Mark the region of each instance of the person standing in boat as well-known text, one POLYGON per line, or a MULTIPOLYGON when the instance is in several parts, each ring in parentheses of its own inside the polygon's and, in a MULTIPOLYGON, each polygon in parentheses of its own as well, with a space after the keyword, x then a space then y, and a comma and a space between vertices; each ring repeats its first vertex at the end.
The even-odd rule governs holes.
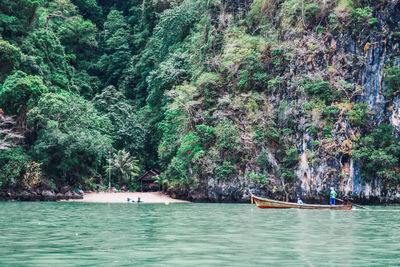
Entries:
POLYGON ((337 196, 337 192, 335 191, 333 187, 329 188, 331 189, 330 194, 330 205, 335 205, 335 200, 337 196))
POLYGON ((304 203, 298 196, 297 203, 297 204, 304 205, 304 203))

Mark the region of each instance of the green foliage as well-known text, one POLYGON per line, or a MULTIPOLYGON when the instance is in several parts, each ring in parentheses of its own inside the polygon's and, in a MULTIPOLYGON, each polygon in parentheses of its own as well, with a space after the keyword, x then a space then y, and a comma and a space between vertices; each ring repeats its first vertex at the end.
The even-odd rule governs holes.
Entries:
POLYGON ((313 25, 321 21, 326 16, 326 12, 324 12, 324 4, 321 3, 321 1, 310 0, 306 1, 300 0, 288 0, 283 2, 282 7, 283 7, 282 11, 284 12, 284 19, 291 25, 295 25, 301 22, 304 26, 308 27, 309 25, 313 25))
POLYGON ((196 128, 198 134, 201 139, 202 145, 204 147, 210 147, 215 143, 216 135, 216 131, 215 127, 209 126, 202 124, 201 125, 197 125, 196 128))
POLYGON ((250 173, 249 176, 249 178, 258 184, 261 189, 266 188, 270 183, 270 182, 267 176, 264 174, 250 173))
POLYGON ((369 121, 368 107, 368 103, 364 102, 360 102, 362 103, 354 104, 352 108, 347 114, 349 118, 349 120, 357 126, 361 126, 365 124, 369 121))
POLYGON ((60 88, 66 90, 70 88, 70 77, 66 57, 65 50, 56 34, 50 31, 47 34, 44 29, 38 29, 38 30, 31 32, 23 41, 21 45, 22 52, 27 55, 23 57, 22 64, 22 68, 27 74, 42 76, 44 84, 53 91, 57 91, 60 88))
POLYGON ((195 111, 193 107, 200 103, 194 99, 198 97, 198 93, 196 87, 186 84, 176 87, 176 89, 169 92, 168 95, 174 101, 168 105, 162 121, 158 123, 157 135, 155 135, 153 140, 157 138, 161 139, 158 149, 159 155, 163 162, 169 162, 175 154, 183 137, 192 129, 192 122, 195 111), (162 134, 161 138, 157 136, 162 134))
POLYGON ((223 165, 216 166, 214 171, 217 178, 217 179, 222 180, 230 180, 232 176, 236 170, 236 166, 231 164, 230 162, 225 161, 221 164, 223 165))
POLYGON ((382 124, 369 135, 361 138, 360 138, 357 143, 356 149, 353 155, 360 163, 363 180, 369 182, 377 178, 381 179, 385 186, 393 189, 400 181, 400 171, 398 167, 400 163, 400 142, 392 133, 394 128, 390 125, 382 124))
POLYGON ((276 76, 275 78, 271 79, 267 82, 267 86, 268 90, 272 92, 276 89, 279 91, 281 86, 282 81, 282 77, 280 76, 276 76))
POLYGON ((267 81, 267 74, 261 60, 263 52, 266 50, 267 46, 265 39, 257 36, 253 36, 246 34, 239 29, 235 28, 228 32, 228 39, 224 49, 223 60, 221 64, 221 70, 227 73, 228 78, 235 78, 237 88, 245 90, 262 88, 267 81))
POLYGON ((319 3, 311 3, 304 6, 304 15, 306 19, 310 21, 311 20, 315 18, 319 12, 321 7, 320 7, 319 3))
POLYGON ((296 147, 292 146, 294 147, 289 147, 285 152, 283 157, 281 158, 281 162, 285 168, 292 168, 298 163, 299 159, 298 157, 299 155, 296 147))
POLYGON ((159 185, 161 190, 164 191, 167 189, 170 183, 168 179, 163 175, 158 175, 154 177, 155 181, 154 182, 159 185))
POLYGON ((107 17, 107 19, 104 24, 105 53, 100 58, 98 64, 98 68, 104 73, 107 78, 107 83, 117 85, 119 80, 123 78, 124 72, 131 57, 130 47, 129 45, 131 37, 129 25, 121 12, 116 10, 111 10, 107 17))
POLYGON ((191 132, 185 135, 176 153, 176 155, 171 161, 167 169, 165 174, 168 178, 168 180, 177 181, 180 185, 189 186, 192 181, 193 181, 192 166, 195 160, 205 152, 201 146, 201 145, 199 136, 191 132))
POLYGON ((198 79, 196 81, 196 85, 203 90, 212 90, 218 87, 220 82, 221 78, 217 73, 212 73, 204 72, 206 73, 202 73, 198 79))
POLYGON ((19 67, 21 61, 21 57, 22 55, 20 49, 6 41, 0 39, 0 63, 1 61, 0 70, 0 82, 3 82, 7 74, 19 67))
POLYGON ((265 13, 264 13, 267 6, 267 2, 269 1, 263 0, 255 0, 251 2, 250 9, 251 7, 249 14, 250 15, 252 20, 255 20, 259 22, 263 19, 265 13))
POLYGON ((353 0, 339 0, 337 5, 337 9, 352 9, 354 7, 354 3, 353 0))
POLYGON ((351 17, 354 23, 354 27, 353 25, 355 31, 358 32, 362 31, 364 27, 368 25, 372 25, 376 23, 377 19, 373 17, 373 13, 372 15, 373 9, 368 6, 364 8, 358 8, 354 9, 351 13, 351 17))
POLYGON ((157 110, 160 106, 160 104, 163 104, 161 100, 163 96, 165 91, 172 88, 180 82, 181 83, 188 79, 191 75, 190 64, 190 59, 188 54, 185 54, 178 52, 172 54, 164 61, 159 65, 157 69, 153 70, 148 77, 147 80, 149 87, 150 87, 149 94, 147 101, 153 109, 157 110))
POLYGON ((329 106, 326 106, 322 114, 325 119, 330 123, 334 123, 336 120, 336 118, 339 113, 339 108, 337 106, 333 105, 329 106))
POLYGON ((212 73, 206 72, 201 74, 195 83, 196 85, 205 97, 204 102, 206 106, 206 107, 210 107, 216 104, 216 100, 221 84, 221 77, 216 73, 212 73))
POLYGON ((400 89, 400 67, 397 66, 390 62, 389 61, 388 67, 384 69, 384 75, 385 75, 384 79, 385 87, 385 91, 384 93, 386 98, 391 99, 396 95, 397 95, 400 89))
POLYGON ((256 160, 257 164, 261 169, 266 170, 270 167, 269 156, 269 154, 267 150, 265 149, 263 149, 257 157, 256 160))
POLYGON ((26 34, 34 19, 35 18, 37 9, 39 6, 40 1, 36 0, 2 0, 0 3, 0 35, 7 39, 19 36, 26 34))
POLYGON ((268 126, 268 130, 266 134, 266 135, 270 141, 276 140, 280 140, 278 139, 282 136, 281 135, 279 131, 275 122, 271 120, 270 120, 267 122, 268 126))
POLYGON ((38 100, 40 96, 48 91, 47 87, 43 83, 41 77, 28 75, 22 71, 18 71, 7 78, 0 93, 0 105, 6 113, 15 115, 24 110, 26 111, 28 107, 34 105, 38 100))
POLYGON ((72 2, 77 6, 80 12, 85 19, 89 19, 95 23, 96 25, 100 26, 104 20, 104 17, 101 6, 98 5, 97 0, 73 0, 72 2))
POLYGON ((332 133, 334 125, 335 124, 327 124, 323 129, 323 133, 325 138, 330 138, 332 137, 332 133))
POLYGON ((138 166, 138 161, 127 152, 124 150, 120 150, 107 159, 107 163, 105 166, 106 173, 112 172, 112 177, 115 175, 118 179, 119 189, 124 185, 131 189, 134 187, 134 178, 139 175, 140 169, 138 166))
POLYGON ((184 132, 184 126, 181 120, 175 120, 182 116, 182 112, 178 110, 172 110, 168 109, 165 114, 165 119, 158 125, 159 129, 163 134, 162 139, 158 147, 158 154, 162 162, 169 163, 176 154, 177 150, 179 146, 179 141, 181 137, 182 132, 184 132))
POLYGON ((318 133, 318 128, 316 126, 312 125, 307 129, 307 130, 310 136, 316 137, 318 133))
POLYGON ((238 151, 240 147, 239 129, 238 126, 231 121, 227 120, 222 120, 216 127, 216 132, 217 142, 218 146, 224 150, 232 152, 238 151))
POLYGON ((32 154, 37 161, 43 163, 43 169, 53 177, 58 178, 59 182, 73 185, 80 182, 91 175, 96 175, 99 168, 103 165, 104 159, 112 147, 112 141, 109 135, 112 129, 111 123, 107 117, 99 115, 91 103, 76 95, 65 92, 61 92, 57 94, 53 93, 44 94, 39 101, 38 105, 27 113, 28 126, 38 134, 32 147, 32 154))
POLYGON ((183 41, 185 37, 189 34, 189 30, 197 18, 199 9, 198 10, 196 2, 192 0, 187 0, 189 1, 185 1, 180 5, 173 5, 172 8, 166 10, 160 14, 159 23, 154 27, 153 37, 150 41, 150 45, 158 50, 152 51, 157 53, 156 56, 157 59, 161 59, 165 57, 169 51, 170 47, 179 42, 183 41), (171 34, 172 31, 175 34, 171 34))
POLYGON ((87 60, 92 58, 93 50, 98 47, 98 42, 96 38, 97 30, 95 24, 88 20, 84 20, 82 16, 78 14, 76 6, 71 3, 70 0, 55 0, 50 3, 49 10, 50 14, 55 14, 62 15, 53 17, 49 22, 49 30, 53 31, 59 35, 61 43, 65 46, 65 50, 67 54, 71 54, 78 59, 77 66, 84 66, 87 60))
MULTIPOLYGON (((146 124, 145 119, 125 97, 122 93, 116 90, 114 86, 109 86, 100 94, 96 95, 93 101, 94 106, 106 116, 108 117, 113 125, 111 132, 109 133, 114 139, 114 147, 118 149, 125 149, 125 150, 138 158, 144 153, 145 138, 148 133, 149 126, 146 124)), ((141 162, 142 165, 145 162, 141 162)))
POLYGON ((189 164, 192 159, 203 149, 201 146, 200 142, 200 138, 196 135, 192 133, 188 133, 183 139, 180 147, 178 150, 177 155, 180 159, 184 160, 185 165, 189 164))
POLYGON ((12 148, 8 150, 0 150, 0 182, 3 187, 12 187, 22 185, 22 180, 24 172, 24 167, 27 162, 30 161, 30 157, 25 153, 21 147, 15 147, 17 148, 12 148))
POLYGON ((299 160, 299 155, 296 147, 288 144, 283 144, 277 149, 275 157, 280 160, 279 161, 280 163, 279 170, 282 182, 283 181, 287 184, 291 184, 295 181, 296 177, 296 176, 293 170, 296 165, 298 164, 299 160))
POLYGON ((325 81, 314 81, 310 82, 307 82, 304 86, 305 91, 312 97, 316 99, 318 99, 324 102, 331 102, 333 98, 333 94, 331 89, 330 86, 331 86, 329 82, 325 81))

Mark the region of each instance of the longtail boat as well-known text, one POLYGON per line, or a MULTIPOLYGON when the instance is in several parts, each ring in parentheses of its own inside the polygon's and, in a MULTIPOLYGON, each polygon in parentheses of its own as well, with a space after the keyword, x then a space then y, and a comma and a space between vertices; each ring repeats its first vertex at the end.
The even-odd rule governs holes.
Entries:
POLYGON ((304 209, 321 209, 342 210, 351 210, 353 205, 351 203, 347 205, 329 205, 307 204, 302 204, 287 202, 272 200, 251 195, 252 202, 253 204, 253 200, 259 208, 268 209, 287 209, 291 208, 304 209))

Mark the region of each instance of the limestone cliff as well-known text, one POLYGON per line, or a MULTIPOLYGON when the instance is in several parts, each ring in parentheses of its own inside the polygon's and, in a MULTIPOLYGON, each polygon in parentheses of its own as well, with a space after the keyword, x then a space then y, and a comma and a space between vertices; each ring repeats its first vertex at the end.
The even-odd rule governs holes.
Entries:
MULTIPOLYGON (((281 199, 294 199, 300 196, 307 201, 323 202, 327 199, 329 187, 335 187, 341 198, 351 198, 363 203, 387 203, 400 202, 399 181, 389 182, 398 173, 382 174, 371 155, 359 152, 366 146, 363 138, 370 136, 381 125, 392 125, 394 131, 385 133, 399 137, 400 123, 398 88, 388 90, 385 81, 389 67, 397 69, 400 65, 400 3, 396 1, 347 1, 347 6, 341 1, 253 1, 252 3, 244 2, 242 11, 252 20, 229 26, 229 21, 235 21, 241 15, 221 13, 219 18, 228 21, 223 33, 225 43, 218 57, 219 75, 225 78, 224 85, 215 85, 213 89, 219 92, 212 112, 206 112, 204 107, 193 107, 197 114, 193 120, 196 125, 209 124, 217 128, 216 143, 222 143, 218 136, 218 129, 224 128, 217 122, 227 120, 235 122, 224 130, 229 131, 239 139, 228 136, 223 137, 237 147, 208 145, 208 150, 192 161, 191 167, 198 170, 190 174, 196 186, 170 189, 173 194, 195 200, 222 201, 245 201, 249 199, 248 188, 258 194, 281 199), (228 166, 227 161, 233 169, 226 168, 226 180, 218 172, 218 166, 228 166), (204 168, 211 160, 216 166, 208 171, 204 168), (204 118, 205 112, 216 121, 211 122, 204 118), (370 179, 362 177, 373 169, 370 179), (210 156, 210 150, 216 151, 210 156)), ((392 169, 397 171, 399 162, 395 162, 392 169)), ((385 148, 374 146, 377 150, 385 148)))

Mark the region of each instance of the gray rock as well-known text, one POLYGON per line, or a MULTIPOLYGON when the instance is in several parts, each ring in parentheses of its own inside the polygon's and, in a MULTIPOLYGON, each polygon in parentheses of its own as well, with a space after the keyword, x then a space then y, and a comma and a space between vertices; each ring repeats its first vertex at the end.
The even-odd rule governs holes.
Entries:
POLYGON ((44 201, 55 201, 56 199, 56 195, 53 191, 47 190, 43 190, 42 192, 42 196, 44 201))
POLYGON ((61 186, 60 192, 63 194, 68 193, 66 192, 70 191, 70 188, 67 186, 63 186, 62 188, 61 186))
POLYGON ((32 194, 32 193, 26 190, 25 189, 22 193, 21 191, 20 197, 19 195, 20 200, 27 201, 31 200, 32 194))
POLYGON ((72 192, 72 196, 71 199, 83 199, 83 195, 81 195, 75 192, 72 192))
POLYGON ((72 192, 70 191, 69 191, 65 193, 65 199, 71 199, 73 196, 72 192))

